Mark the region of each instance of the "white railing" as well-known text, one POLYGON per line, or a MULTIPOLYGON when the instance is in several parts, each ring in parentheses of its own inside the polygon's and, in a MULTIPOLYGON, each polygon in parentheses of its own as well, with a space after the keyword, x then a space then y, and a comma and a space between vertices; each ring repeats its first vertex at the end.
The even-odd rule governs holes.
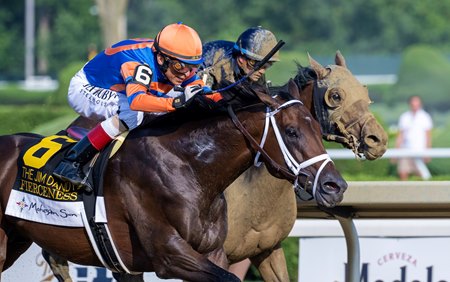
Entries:
MULTIPOLYGON (((401 149, 395 148, 391 148, 386 151, 381 158, 382 159, 410 158, 414 158, 415 163, 420 175, 423 180, 428 180, 431 178, 431 174, 422 158, 428 157, 431 158, 450 158, 450 148, 433 148, 421 150, 401 149)), ((356 157, 352 151, 345 149, 328 149, 327 151, 330 156, 332 160, 345 159, 356 159, 356 157)))
POLYGON ((355 75, 355 76, 360 83, 367 85, 371 85, 376 84, 374 85, 381 84, 395 84, 397 81, 397 75, 393 74, 386 74, 384 75, 355 75))
MULTIPOLYGON (((398 158, 405 157, 418 158, 422 157, 441 158, 450 158, 450 148, 433 148, 422 150, 399 149, 395 148, 389 148, 386 152, 381 158, 398 158)), ((347 149, 328 149, 327 151, 332 159, 355 159, 353 152, 347 149)))

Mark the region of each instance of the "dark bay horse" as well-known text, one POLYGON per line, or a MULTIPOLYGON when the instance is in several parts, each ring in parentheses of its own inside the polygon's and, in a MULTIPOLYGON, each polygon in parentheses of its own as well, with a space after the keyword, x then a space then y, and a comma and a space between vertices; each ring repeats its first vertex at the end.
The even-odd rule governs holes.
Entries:
MULTIPOLYGON (((297 203, 295 194, 289 182, 274 178, 263 168, 250 168, 230 185, 225 191, 228 208, 228 231, 224 246, 229 262, 233 264, 249 257, 259 270, 264 281, 289 281, 284 253, 281 247, 281 241, 287 237, 295 221, 297 214, 297 203)), ((362 155, 369 160, 377 159, 383 155, 387 147, 387 134, 369 110, 370 101, 367 88, 358 82, 347 67, 344 58, 341 53, 337 52, 335 58, 335 64, 324 67, 312 58, 309 58, 310 67, 298 67, 297 75, 284 85, 279 87, 274 87, 270 90, 272 95, 289 96, 291 91, 295 91, 289 88, 294 82, 300 93, 300 99, 316 119, 320 121, 323 137, 326 140, 337 142, 354 151, 358 156, 362 155)), ((143 281, 142 277, 132 279, 127 275, 115 275, 119 281, 143 281)), ((332 206, 334 203, 325 203, 325 206, 332 206)))
MULTIPOLYGON (((237 119, 241 121, 245 130, 239 131, 227 115, 215 115, 206 119, 180 118, 132 131, 117 154, 113 156, 108 164, 104 180, 104 196, 110 232, 124 264, 132 272, 155 272, 160 278, 176 278, 192 281, 240 281, 237 277, 225 270, 228 263, 223 247, 227 230, 227 218, 226 203, 222 193, 237 177, 251 166, 257 150, 251 140, 260 140, 263 135, 267 107, 272 110, 271 116, 276 125, 269 129, 262 153, 264 162, 272 175, 304 184, 314 182, 313 191, 319 204, 334 205, 341 201, 347 185, 328 158, 321 142, 319 125, 299 100, 300 96, 297 87, 291 87, 290 93, 295 100, 287 102, 280 97, 274 98, 259 90, 251 90, 256 99, 265 103, 242 108, 237 114, 237 119), (290 161, 298 164, 296 173, 287 173, 286 153, 293 157, 290 161), (285 150, 280 150, 280 144, 284 144, 285 150), (279 135, 279 139, 274 135, 275 130, 279 135), (318 161, 309 161, 320 156, 318 161), (292 178, 292 174, 303 177, 292 178)), ((93 249, 84 229, 48 225, 12 217, 5 214, 6 205, 17 174, 17 163, 20 150, 29 143, 43 137, 27 134, 0 136, 0 201, 1 205, 0 254, 1 271, 6 270, 34 242, 50 253, 79 264, 102 266, 93 249)))

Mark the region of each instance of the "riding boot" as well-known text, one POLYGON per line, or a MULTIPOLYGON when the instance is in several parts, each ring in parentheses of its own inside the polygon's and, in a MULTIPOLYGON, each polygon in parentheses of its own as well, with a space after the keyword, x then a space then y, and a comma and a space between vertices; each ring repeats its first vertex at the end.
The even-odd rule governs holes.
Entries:
POLYGON ((105 121, 92 129, 87 135, 71 148, 63 159, 54 170, 53 175, 61 179, 72 183, 79 186, 84 186, 86 191, 90 192, 93 190, 83 170, 84 165, 94 157, 94 155, 100 151, 112 141, 112 137, 106 132, 102 125, 105 121))
POLYGON ((82 139, 73 147, 69 150, 63 160, 58 164, 53 173, 53 175, 65 181, 68 181, 78 186, 85 186, 86 191, 91 192, 92 188, 87 180, 84 172, 83 171, 83 167, 87 162, 91 160, 98 151, 91 143, 87 136, 82 139))

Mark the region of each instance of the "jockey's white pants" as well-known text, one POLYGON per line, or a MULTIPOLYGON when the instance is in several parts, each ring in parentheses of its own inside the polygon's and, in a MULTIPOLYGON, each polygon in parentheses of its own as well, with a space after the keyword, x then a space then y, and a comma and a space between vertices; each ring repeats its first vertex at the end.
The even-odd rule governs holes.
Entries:
POLYGON ((143 119, 143 112, 131 110, 126 95, 112 90, 98 87, 91 85, 86 78, 84 71, 80 70, 71 80, 68 91, 68 101, 70 106, 79 114, 84 117, 97 121, 102 121, 102 126, 110 137, 115 137, 127 129, 120 125, 122 121, 130 131, 141 124, 143 119), (118 122, 119 118, 121 122, 118 122))

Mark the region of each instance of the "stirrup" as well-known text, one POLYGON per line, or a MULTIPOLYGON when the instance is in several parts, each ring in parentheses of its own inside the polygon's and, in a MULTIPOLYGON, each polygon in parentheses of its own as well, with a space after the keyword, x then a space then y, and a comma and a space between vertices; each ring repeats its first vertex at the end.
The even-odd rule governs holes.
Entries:
POLYGON ((85 192, 90 193, 94 192, 93 191, 93 188, 88 180, 88 176, 87 174, 79 186, 82 186, 84 188, 85 192))
POLYGON ((78 163, 65 163, 67 164, 60 164, 61 168, 59 172, 55 171, 60 167, 58 166, 53 173, 54 176, 61 180, 72 183, 74 186, 78 187, 82 187, 87 193, 91 193, 93 190, 93 188, 88 180, 88 175, 90 175, 78 170, 82 169, 80 168, 78 163), (76 171, 76 176, 72 175, 73 178, 67 176, 67 171, 64 170, 68 167, 66 166, 71 166, 71 169, 75 169, 77 172, 76 171), (83 178, 82 178, 78 176, 83 176, 83 178), (66 167, 62 166, 65 165, 66 167))

